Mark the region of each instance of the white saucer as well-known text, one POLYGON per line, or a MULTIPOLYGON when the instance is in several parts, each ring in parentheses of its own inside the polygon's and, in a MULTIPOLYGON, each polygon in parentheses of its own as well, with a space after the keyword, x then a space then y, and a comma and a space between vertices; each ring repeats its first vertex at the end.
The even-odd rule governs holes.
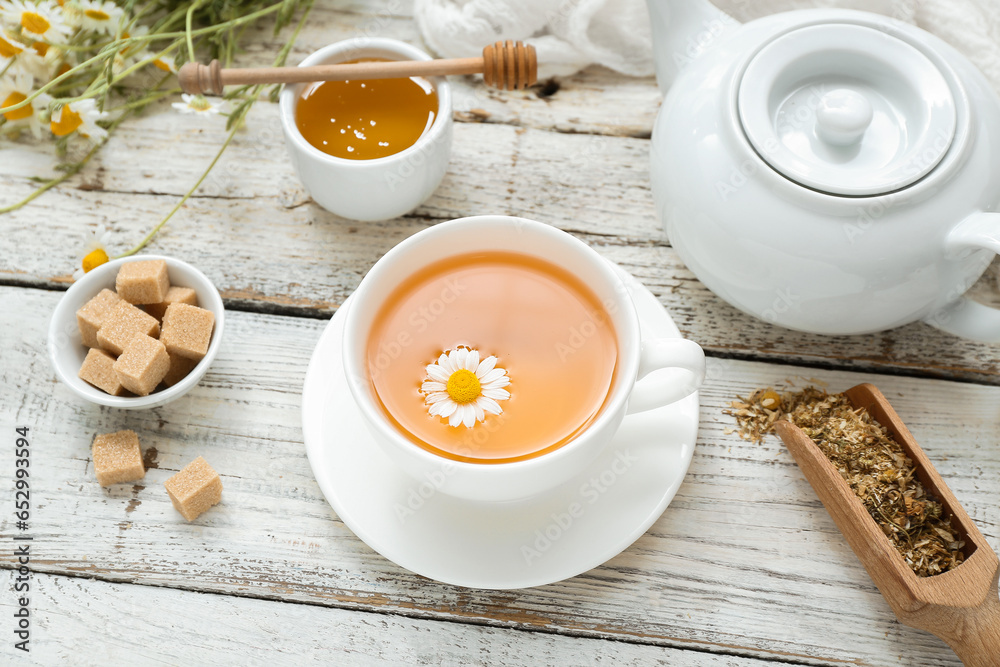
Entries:
MULTIPOLYGON (((582 475, 540 497, 516 503, 488 504, 459 500, 434 491, 428 483, 421 484, 396 467, 373 440, 354 405, 342 367, 341 340, 348 303, 344 303, 327 326, 310 360, 303 391, 303 432, 310 465, 325 497, 346 525, 369 546, 393 562, 423 576, 446 583, 473 588, 510 589, 544 585, 575 576, 609 560, 637 540, 664 511, 678 489, 690 465, 698 427, 699 401, 697 393, 670 406, 626 417, 611 446, 582 475)), ((643 337, 681 337, 667 312, 646 288, 624 272, 640 318, 643 337)))

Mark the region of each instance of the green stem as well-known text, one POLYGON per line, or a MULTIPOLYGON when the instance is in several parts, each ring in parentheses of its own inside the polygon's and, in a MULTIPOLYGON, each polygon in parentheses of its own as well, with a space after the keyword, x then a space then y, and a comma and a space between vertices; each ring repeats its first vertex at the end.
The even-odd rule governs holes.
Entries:
MULTIPOLYGON (((131 115, 139 110, 147 104, 153 101, 152 99, 144 99, 132 104, 117 118, 109 125, 107 134, 103 140, 94 144, 88 152, 80 161, 63 166, 65 170, 63 174, 46 182, 22 200, 6 207, 0 208, 0 215, 19 209, 54 187, 64 182, 81 171, 85 167, 98 151, 110 138, 115 129, 131 115)), ((158 90, 166 81, 170 75, 165 75, 154 85, 153 90, 158 90)))
POLYGON ((26 97, 26 99, 16 104, 0 108, 0 113, 7 113, 21 108, 28 105, 41 94, 47 92, 57 84, 65 80, 75 73, 104 58, 105 54, 103 52, 61 74, 26 97))
POLYGON ((112 130, 132 112, 127 111, 110 125, 108 135, 101 141, 94 144, 88 152, 80 161, 66 166, 63 174, 46 182, 23 199, 11 205, 0 208, 0 214, 8 213, 19 209, 54 187, 64 182, 81 171, 89 162, 97 152, 108 140, 112 130))
MULTIPOLYGON (((192 30, 190 34, 196 36, 219 31, 226 28, 241 25, 245 23, 252 22, 256 19, 278 11, 281 7, 283 3, 278 3, 267 8, 245 15, 241 17, 206 27, 192 30)), ((184 38, 188 35, 188 31, 181 31, 179 32, 170 32, 153 34, 151 33, 143 36, 128 38, 132 40, 143 41, 153 41, 165 39, 184 38)))
POLYGON ((0 214, 4 214, 21 208, 54 187, 62 183, 79 172, 89 161, 100 147, 104 145, 103 140, 100 144, 95 144, 83 159, 79 162, 69 166, 61 176, 50 180, 35 190, 25 198, 9 206, 0 208, 0 214))
POLYGON ((124 104, 106 109, 106 111, 111 112, 123 111, 143 107, 151 103, 159 100, 165 97, 170 97, 182 92, 180 88, 173 88, 171 89, 162 91, 155 93, 150 93, 140 99, 124 104))
MULTIPOLYGON (((189 57, 193 62, 196 57, 194 38, 211 34, 218 35, 228 33, 228 47, 227 60, 232 58, 232 48, 247 26, 255 20, 280 10, 285 4, 280 2, 247 15, 204 28, 193 29, 194 10, 206 0, 195 0, 186 9, 182 6, 156 22, 154 29, 172 26, 184 14, 184 32, 153 33, 138 37, 119 38, 103 46, 98 53, 44 85, 20 103, 0 109, 0 113, 6 113, 26 106, 43 93, 48 92, 92 65, 104 61, 104 68, 111 67, 117 53, 126 48, 158 40, 171 39, 176 40, 156 55, 136 63, 116 76, 95 79, 82 96, 58 101, 63 104, 99 96, 107 92, 116 84, 134 72, 167 55, 175 49, 186 43, 189 57)), ((177 92, 175 89, 170 91, 151 92, 141 99, 115 107, 113 111, 122 111, 121 115, 110 124, 108 136, 94 145, 80 161, 64 166, 65 173, 45 183, 21 201, 0 209, 0 214, 18 209, 80 172, 107 141, 114 129, 129 116, 150 103, 177 92)), ((248 102, 241 106, 230 119, 230 130, 224 142, 210 163, 195 183, 157 225, 134 247, 117 257, 126 257, 142 250, 193 195, 204 182, 232 141, 253 104, 258 100, 264 85, 241 88, 250 92, 248 102)), ((308 0, 304 5, 304 11, 291 37, 279 52, 275 60, 276 66, 284 63, 313 6, 313 0, 308 0)), ((152 89, 157 91, 168 77, 164 77, 152 89)), ((72 50, 82 50, 73 45, 72 50)))
POLYGON ((135 9, 132 16, 132 24, 137 24, 142 19, 154 8, 156 3, 152 1, 150 1, 135 9))
POLYGON ((228 146, 231 142, 239 128, 239 124, 235 124, 229 133, 225 141, 220 148, 211 162, 194 185, 185 194, 170 211, 139 243, 129 250, 115 257, 115 259, 132 255, 144 248, 155 236, 160 230, 184 204, 194 193, 201 185, 215 166, 228 146))
POLYGON ((177 25, 182 25, 186 10, 184 4, 179 2, 177 7, 169 13, 161 16, 154 21, 149 30, 149 34, 155 34, 160 33, 163 29, 177 25))
MULTIPOLYGON (((123 46, 167 39, 186 39, 189 31, 155 32, 155 26, 145 35, 118 39, 107 43, 87 45, 53 44, 51 46, 69 51, 91 51, 98 48, 105 50, 111 48, 115 51, 120 50, 123 46)), ((261 17, 271 14, 281 9, 282 2, 240 17, 209 26, 192 30, 190 34, 195 37, 250 23, 261 17)), ((156 23, 159 25, 170 25, 174 19, 156 23)), ((186 9, 181 8, 181 16, 186 15, 186 9)))
MULTIPOLYGON (((219 160, 234 138, 236 133, 240 128, 253 103, 259 95, 264 86, 259 84, 251 89, 250 104, 243 108, 240 117, 231 119, 232 124, 228 136, 211 162, 201 175, 197 181, 158 224, 137 244, 127 251, 115 257, 115 259, 132 255, 141 250, 148 244, 202 184, 219 160)), ((280 51, 275 60, 275 65, 283 64, 294 42, 304 26, 313 5, 313 0, 309 0, 304 8, 302 16, 286 45, 280 51)))
POLYGON ((280 50, 274 62, 274 66, 283 66, 286 62, 287 58, 291 51, 295 42, 304 26, 307 19, 314 5, 314 0, 309 0, 305 3, 302 15, 292 34, 280 50))
MULTIPOLYGON (((99 79, 95 79, 94 85, 99 81, 102 82, 95 88, 93 85, 81 95, 70 98, 63 98, 58 101, 62 104, 67 104, 101 96, 110 89, 110 87, 122 81, 136 71, 144 67, 169 54, 170 51, 180 46, 181 42, 179 40, 162 51, 136 63, 123 71, 112 79, 111 84, 99 79)), ((11 109, 16 108, 12 105, 11 109)))
POLYGON ((136 63, 123 71, 113 80, 113 84, 121 81, 133 73, 146 66, 169 55, 172 51, 181 45, 181 41, 179 39, 161 51, 143 60, 136 63))
MULTIPOLYGON (((237 26, 278 11, 283 3, 278 3, 262 10, 212 26, 188 31, 155 34, 150 34, 111 42, 102 48, 101 52, 53 79, 31 94, 23 101, 0 109, 0 114, 7 113, 24 107, 28 105, 41 94, 46 92, 72 75, 103 59, 110 58, 126 44, 139 43, 165 39, 187 39, 188 35, 195 36, 212 33, 229 26, 237 26)), ((167 49, 171 50, 177 46, 172 45, 167 49)), ((134 71, 135 67, 126 71, 134 71)), ((120 75, 116 81, 121 79, 120 75)))
POLYGON ((185 22, 186 32, 186 40, 188 51, 189 61, 196 61, 196 55, 192 35, 193 12, 198 8, 201 3, 201 0, 196 0, 191 2, 186 14, 185 22))

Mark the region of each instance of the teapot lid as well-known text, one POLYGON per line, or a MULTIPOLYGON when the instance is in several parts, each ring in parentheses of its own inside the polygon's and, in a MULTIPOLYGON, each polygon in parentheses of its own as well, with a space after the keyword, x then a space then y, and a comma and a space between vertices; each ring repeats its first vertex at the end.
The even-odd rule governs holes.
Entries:
POLYGON ((800 28, 783 34, 761 48, 749 62, 739 83, 737 106, 744 133, 762 159, 787 178, 809 188, 834 195, 869 196, 900 190, 927 175, 941 160, 952 143, 956 126, 956 105, 947 81, 933 62, 911 44, 879 30, 855 24, 833 23, 800 28))

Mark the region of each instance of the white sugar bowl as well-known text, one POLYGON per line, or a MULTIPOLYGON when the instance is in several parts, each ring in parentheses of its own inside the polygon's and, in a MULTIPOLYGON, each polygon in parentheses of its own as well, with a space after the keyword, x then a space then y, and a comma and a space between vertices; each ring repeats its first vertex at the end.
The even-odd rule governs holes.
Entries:
POLYGON ((963 296, 1000 250, 1000 99, 980 72, 951 46, 919 28, 872 13, 829 9, 786 12, 741 25, 704 0, 650 0, 659 84, 669 88, 653 130, 651 176, 656 206, 674 248, 703 283, 726 301, 751 315, 793 329, 826 334, 856 334, 884 330, 920 320, 961 336, 1000 342, 1000 313, 963 296))

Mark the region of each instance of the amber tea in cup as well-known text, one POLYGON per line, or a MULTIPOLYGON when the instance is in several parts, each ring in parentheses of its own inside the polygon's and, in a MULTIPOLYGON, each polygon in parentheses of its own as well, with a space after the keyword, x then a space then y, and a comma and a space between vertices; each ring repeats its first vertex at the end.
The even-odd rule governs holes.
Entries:
POLYGON ((617 339, 610 318, 597 296, 579 278, 544 260, 516 253, 496 251, 458 255, 432 264, 401 282, 377 312, 367 344, 368 369, 376 396, 389 420, 413 443, 446 459, 475 463, 507 463, 538 457, 567 444, 587 428, 600 413, 610 391, 617 360, 617 339))
MULTIPOLYGON (((375 159, 395 154, 413 145, 433 124, 439 109, 438 95, 433 85, 422 77, 317 82, 307 86, 300 96, 295 112, 296 125, 302 135, 312 146, 325 153, 339 158, 359 160, 375 159)), ((386 59, 364 59, 343 62, 372 62, 386 59)))

